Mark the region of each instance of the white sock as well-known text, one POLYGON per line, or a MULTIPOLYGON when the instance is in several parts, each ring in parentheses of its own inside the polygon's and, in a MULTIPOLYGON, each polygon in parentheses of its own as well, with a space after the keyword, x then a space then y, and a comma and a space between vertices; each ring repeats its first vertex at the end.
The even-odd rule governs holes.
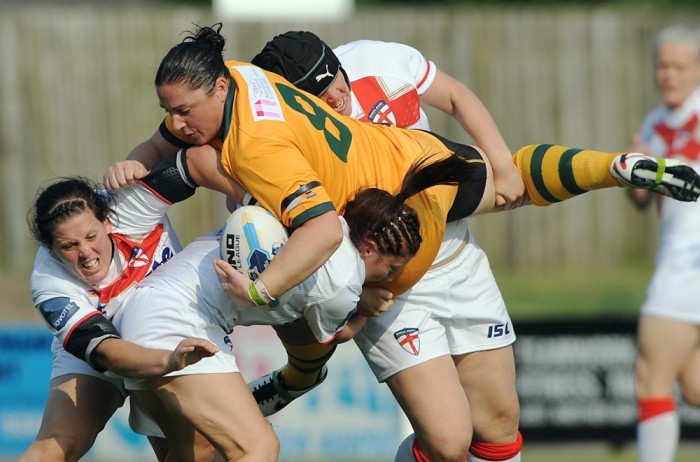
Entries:
POLYGON ((637 444, 638 458, 639 462, 673 462, 677 449, 679 437, 679 423, 677 411, 663 413, 646 420, 639 422, 637 428, 637 444))
POLYGON ((413 455, 413 444, 415 440, 415 435, 416 434, 412 433, 405 438, 401 443, 398 448, 395 457, 394 462, 415 462, 415 459, 413 455))
MULTIPOLYGON (((467 462, 492 462, 494 461, 489 461, 485 459, 480 458, 470 453, 471 454, 468 454, 467 462)), ((498 462, 521 462, 521 456, 519 452, 518 454, 511 458, 500 461, 498 462)))

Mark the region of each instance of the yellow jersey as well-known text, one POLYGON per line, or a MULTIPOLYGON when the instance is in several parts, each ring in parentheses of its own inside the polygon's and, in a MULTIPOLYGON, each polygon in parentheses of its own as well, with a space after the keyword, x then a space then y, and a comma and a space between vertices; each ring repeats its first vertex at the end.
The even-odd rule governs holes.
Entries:
MULTIPOLYGON (((295 87, 281 77, 244 62, 227 61, 232 81, 225 106, 222 139, 212 145, 221 150, 221 160, 224 170, 284 224, 293 230, 311 218, 332 210, 340 210, 359 190, 370 187, 380 188, 394 194, 398 192, 408 169, 416 160, 426 155, 448 156, 452 153, 440 140, 426 132, 405 130, 393 126, 369 124, 338 114, 321 100, 295 87)), ((423 242, 417 255, 391 281, 380 284, 396 295, 403 293, 419 280, 431 265, 440 246, 448 213, 457 192, 457 186, 434 186, 408 199, 407 203, 418 212, 423 242)), ((164 124, 171 134, 184 141, 186 137, 176 133, 167 116, 164 124)))

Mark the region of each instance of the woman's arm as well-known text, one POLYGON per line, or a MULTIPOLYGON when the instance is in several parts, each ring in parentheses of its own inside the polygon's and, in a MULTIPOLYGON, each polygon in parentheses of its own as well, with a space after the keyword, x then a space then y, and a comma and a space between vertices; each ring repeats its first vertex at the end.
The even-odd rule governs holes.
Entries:
MULTIPOLYGON (((270 295, 275 298, 302 282, 323 265, 340 245, 343 236, 340 222, 335 211, 330 211, 309 220, 296 229, 277 255, 272 260, 270 264, 259 277, 270 295)), ((222 287, 227 294, 239 302, 250 306, 254 306, 248 292, 251 282, 249 278, 241 274, 224 260, 219 259, 215 261, 215 269, 222 287)))
POLYGON ((207 340, 192 337, 182 340, 175 350, 171 351, 167 350, 146 348, 119 338, 106 338, 93 350, 91 358, 93 364, 105 370, 111 371, 123 377, 144 378, 159 377, 198 362, 203 358, 213 356, 218 350, 217 346, 207 340))
POLYGON ((430 87, 421 96, 421 101, 453 117, 473 139, 476 144, 484 151, 493 168, 494 180, 497 196, 497 205, 511 204, 518 207, 525 196, 525 187, 521 176, 512 159, 512 153, 503 139, 492 117, 487 109, 477 96, 466 86, 452 77, 438 70, 434 80, 430 87))
POLYGON ((351 318, 349 319, 347 323, 343 328, 336 336, 332 342, 336 344, 344 343, 352 339, 364 326, 369 318, 360 314, 356 314, 351 318))
POLYGON ((178 147, 168 142, 161 134, 158 129, 150 138, 136 146, 128 155, 126 160, 118 162, 111 166, 103 176, 103 183, 109 190, 116 191, 134 183, 148 174, 149 171, 163 158, 177 151, 178 147))

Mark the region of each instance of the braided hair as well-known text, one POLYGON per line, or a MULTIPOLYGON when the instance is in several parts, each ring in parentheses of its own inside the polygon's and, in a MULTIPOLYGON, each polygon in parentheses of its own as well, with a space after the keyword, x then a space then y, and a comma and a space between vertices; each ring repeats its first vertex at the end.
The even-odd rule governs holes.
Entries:
POLYGON ((105 193, 101 193, 97 184, 84 177, 61 178, 39 192, 33 205, 29 211, 27 219, 30 232, 35 240, 49 248, 53 247, 55 236, 55 231, 58 226, 72 217, 85 211, 90 210, 101 223, 114 215, 111 196, 105 193))
POLYGON ((368 240, 375 240, 380 254, 410 258, 416 254, 422 241, 420 233, 420 220, 416 211, 405 203, 406 199, 430 187, 438 185, 451 185, 455 186, 484 180, 484 170, 457 155, 453 154, 434 162, 435 155, 426 155, 412 164, 405 176, 399 192, 395 195, 378 188, 369 188, 359 191, 354 198, 345 205, 343 215, 349 226, 351 240, 356 245, 368 240))

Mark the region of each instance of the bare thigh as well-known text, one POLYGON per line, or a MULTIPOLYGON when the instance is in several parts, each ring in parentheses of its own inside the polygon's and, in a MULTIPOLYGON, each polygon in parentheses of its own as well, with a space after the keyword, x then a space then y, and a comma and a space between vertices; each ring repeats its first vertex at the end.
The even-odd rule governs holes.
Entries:
POLYGON ((516 387, 516 375, 513 351, 511 345, 499 349, 475 352, 454 357, 455 362, 462 385, 470 403, 475 439, 492 443, 509 443, 515 440, 518 431, 519 411, 519 404, 516 387))
POLYGON ((149 437, 151 444, 158 455, 158 460, 167 461, 183 461, 206 462, 224 460, 206 438, 200 433, 184 418, 174 418, 155 393, 149 390, 139 390, 131 392, 131 405, 141 407, 155 422, 169 439, 149 437))
POLYGON ((641 316, 639 323, 638 331, 639 353, 636 366, 637 390, 637 398, 646 398, 672 395, 674 383, 679 377, 683 368, 688 362, 697 347, 699 335, 697 326, 683 322, 649 316, 641 316))
POLYGON ((91 448, 98 434, 105 426, 108 420, 123 403, 124 399, 120 391, 109 382, 87 375, 73 374, 55 378, 51 381, 49 396, 45 407, 41 425, 36 439, 18 461, 77 461, 91 448))
POLYGON ((387 384, 409 419, 421 444, 437 448, 451 446, 468 448, 471 440, 472 431, 470 406, 461 384, 454 362, 450 356, 442 356, 408 368, 387 379, 387 384))
MULTIPOLYGON (((171 414, 171 419, 181 417, 206 438, 226 460, 254 461, 259 462, 276 460, 279 453, 279 442, 271 426, 262 415, 244 380, 239 373, 186 375, 152 381, 155 393, 171 414)), ((177 441, 178 435, 168 434, 168 430, 176 429, 174 425, 169 428, 164 428, 168 441, 177 441)), ((192 434, 184 434, 184 441, 191 445, 192 434)), ((179 429, 187 429, 188 425, 181 425, 179 429)))

